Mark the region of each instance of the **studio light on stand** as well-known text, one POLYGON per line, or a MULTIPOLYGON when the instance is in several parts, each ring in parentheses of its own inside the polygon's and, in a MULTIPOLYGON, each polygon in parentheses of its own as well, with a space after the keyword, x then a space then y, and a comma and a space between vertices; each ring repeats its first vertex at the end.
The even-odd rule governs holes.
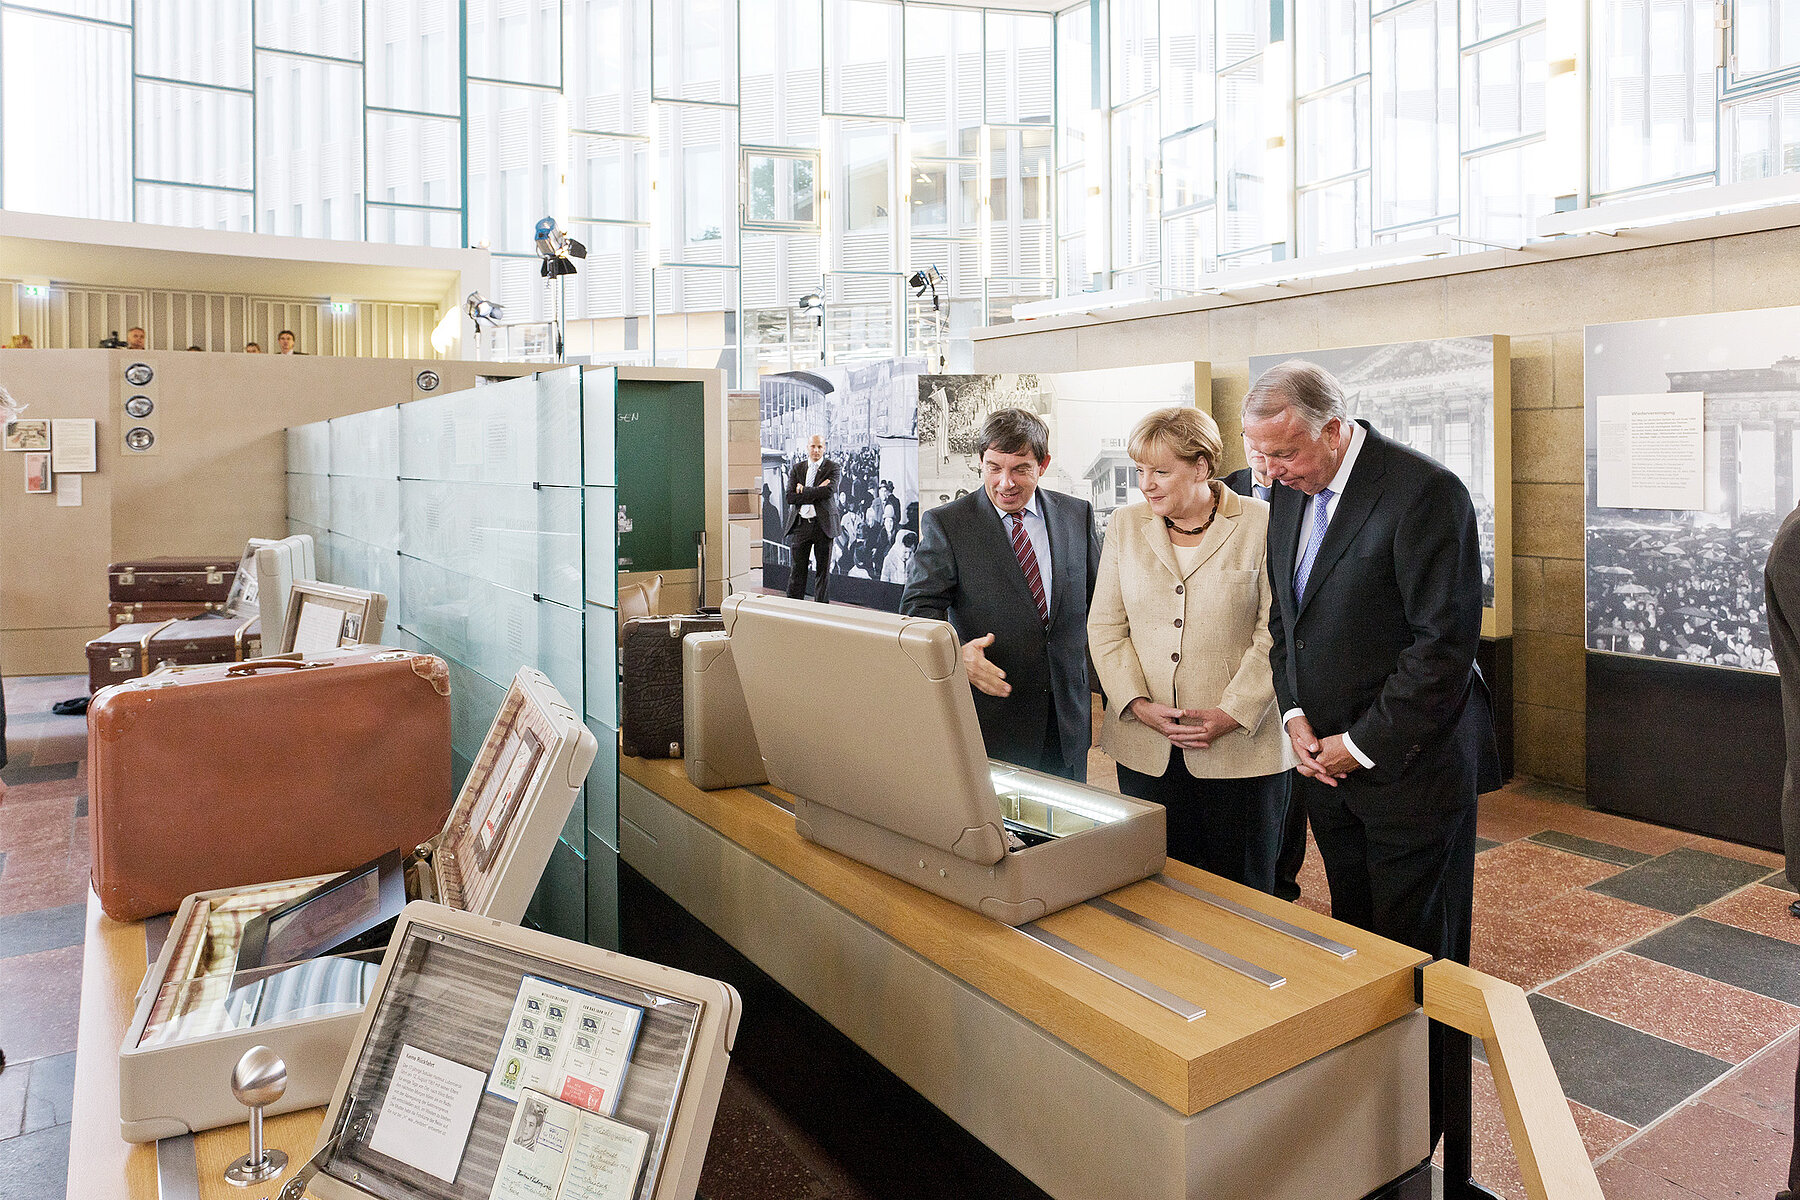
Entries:
POLYGON ((806 293, 796 301, 803 315, 813 316, 819 330, 820 352, 820 362, 824 363, 826 359, 825 338, 823 330, 824 316, 824 303, 821 293, 806 293))
POLYGON ((944 280, 935 264, 913 273, 907 283, 914 291, 915 298, 922 301, 928 291, 930 295, 939 361, 938 370, 943 372, 946 362, 947 314, 944 312, 938 287, 944 280))
POLYGON ((534 231, 535 245, 541 259, 540 275, 548 282, 556 282, 556 317, 554 321, 554 346, 557 362, 565 361, 564 326, 566 307, 566 278, 577 273, 576 259, 586 260, 587 250, 583 244, 558 227, 554 216, 546 216, 537 222, 534 231))

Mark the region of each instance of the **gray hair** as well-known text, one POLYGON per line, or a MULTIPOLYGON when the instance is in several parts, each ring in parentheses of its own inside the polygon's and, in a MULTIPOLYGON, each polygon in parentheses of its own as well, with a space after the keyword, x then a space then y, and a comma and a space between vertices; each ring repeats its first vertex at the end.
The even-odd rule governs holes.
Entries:
POLYGON ((1241 416, 1244 425, 1270 419, 1291 407, 1316 439, 1331 419, 1348 420, 1348 415, 1342 387, 1333 375, 1318 365, 1301 359, 1291 359, 1270 368, 1254 381, 1243 402, 1241 416))

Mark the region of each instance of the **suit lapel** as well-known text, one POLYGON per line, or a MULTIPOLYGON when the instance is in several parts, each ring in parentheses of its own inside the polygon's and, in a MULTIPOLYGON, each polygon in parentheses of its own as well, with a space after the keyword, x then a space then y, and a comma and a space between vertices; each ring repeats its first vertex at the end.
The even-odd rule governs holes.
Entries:
MULTIPOLYGON (((1063 513, 1059 505, 1053 503, 1053 495, 1040 487, 1036 493, 1045 524, 1051 559, 1050 568, 1051 585, 1049 614, 1050 622, 1054 624, 1069 589, 1068 579, 1063 573, 1069 564, 1071 538, 1068 530, 1062 528, 1063 513)), ((1020 577, 1023 582, 1023 572, 1021 568, 1020 577)))
POLYGON ((1144 527, 1143 537, 1160 563, 1179 581, 1190 577, 1217 553, 1235 535, 1237 518, 1241 515, 1241 504, 1235 503, 1236 494, 1222 488, 1229 500, 1223 494, 1217 498, 1218 512, 1199 544, 1199 553, 1190 569, 1183 571, 1167 529, 1160 518, 1146 507, 1143 514, 1144 527))
POLYGON ((1183 577, 1166 530, 1157 516, 1146 507, 1142 512, 1143 538, 1155 556, 1175 579, 1179 579, 1183 577))
POLYGON ((1324 582, 1374 508, 1381 494, 1382 480, 1387 465, 1385 450, 1377 441, 1378 435, 1371 429, 1366 429, 1364 442, 1308 577, 1305 597, 1298 608, 1301 614, 1321 590, 1324 582))

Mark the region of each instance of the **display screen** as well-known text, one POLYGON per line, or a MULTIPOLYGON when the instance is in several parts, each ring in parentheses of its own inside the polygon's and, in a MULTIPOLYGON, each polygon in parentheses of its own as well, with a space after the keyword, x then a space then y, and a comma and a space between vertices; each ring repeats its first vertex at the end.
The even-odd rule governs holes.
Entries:
POLYGON ((262 957, 264 963, 295 962, 311 957, 338 940, 344 930, 366 925, 377 913, 380 902, 379 870, 372 866, 343 884, 287 913, 271 920, 262 957))

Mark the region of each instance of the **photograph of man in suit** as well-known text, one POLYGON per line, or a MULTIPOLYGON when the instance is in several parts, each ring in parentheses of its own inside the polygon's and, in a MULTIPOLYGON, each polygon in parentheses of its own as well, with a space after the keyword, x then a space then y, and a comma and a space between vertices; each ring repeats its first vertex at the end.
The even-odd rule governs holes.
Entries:
POLYGON ((989 757, 1085 782, 1092 733, 1086 623, 1101 556, 1090 502, 1038 486, 1050 461, 1048 428, 1037 416, 1017 408, 994 411, 982 425, 975 447, 983 487, 925 513, 900 606, 904 615, 950 620, 963 643, 963 658, 989 757))
POLYGON ((824 438, 815 433, 809 440, 807 460, 796 464, 790 472, 785 501, 787 512, 785 531, 792 558, 787 595, 795 599, 804 598, 808 575, 809 553, 816 576, 813 598, 820 603, 828 602, 833 539, 838 533, 839 519, 835 489, 839 464, 824 457, 824 438))
MULTIPOLYGON (((1243 404, 1243 432, 1274 480, 1267 548, 1274 598, 1270 616, 1271 660, 1279 711, 1300 765, 1293 792, 1303 801, 1327 872, 1333 916, 1442 958, 1469 961, 1477 793, 1500 785, 1489 698, 1475 663, 1481 628, 1482 578, 1477 520, 1467 489, 1446 467, 1348 417, 1341 387, 1328 371, 1297 359, 1270 369, 1254 382, 1243 404)), ((1444 1074, 1453 1053, 1433 1025, 1431 1110, 1433 1141, 1441 1130, 1444 1087, 1468 1087, 1466 1042, 1462 1042, 1461 1076, 1444 1074)))

